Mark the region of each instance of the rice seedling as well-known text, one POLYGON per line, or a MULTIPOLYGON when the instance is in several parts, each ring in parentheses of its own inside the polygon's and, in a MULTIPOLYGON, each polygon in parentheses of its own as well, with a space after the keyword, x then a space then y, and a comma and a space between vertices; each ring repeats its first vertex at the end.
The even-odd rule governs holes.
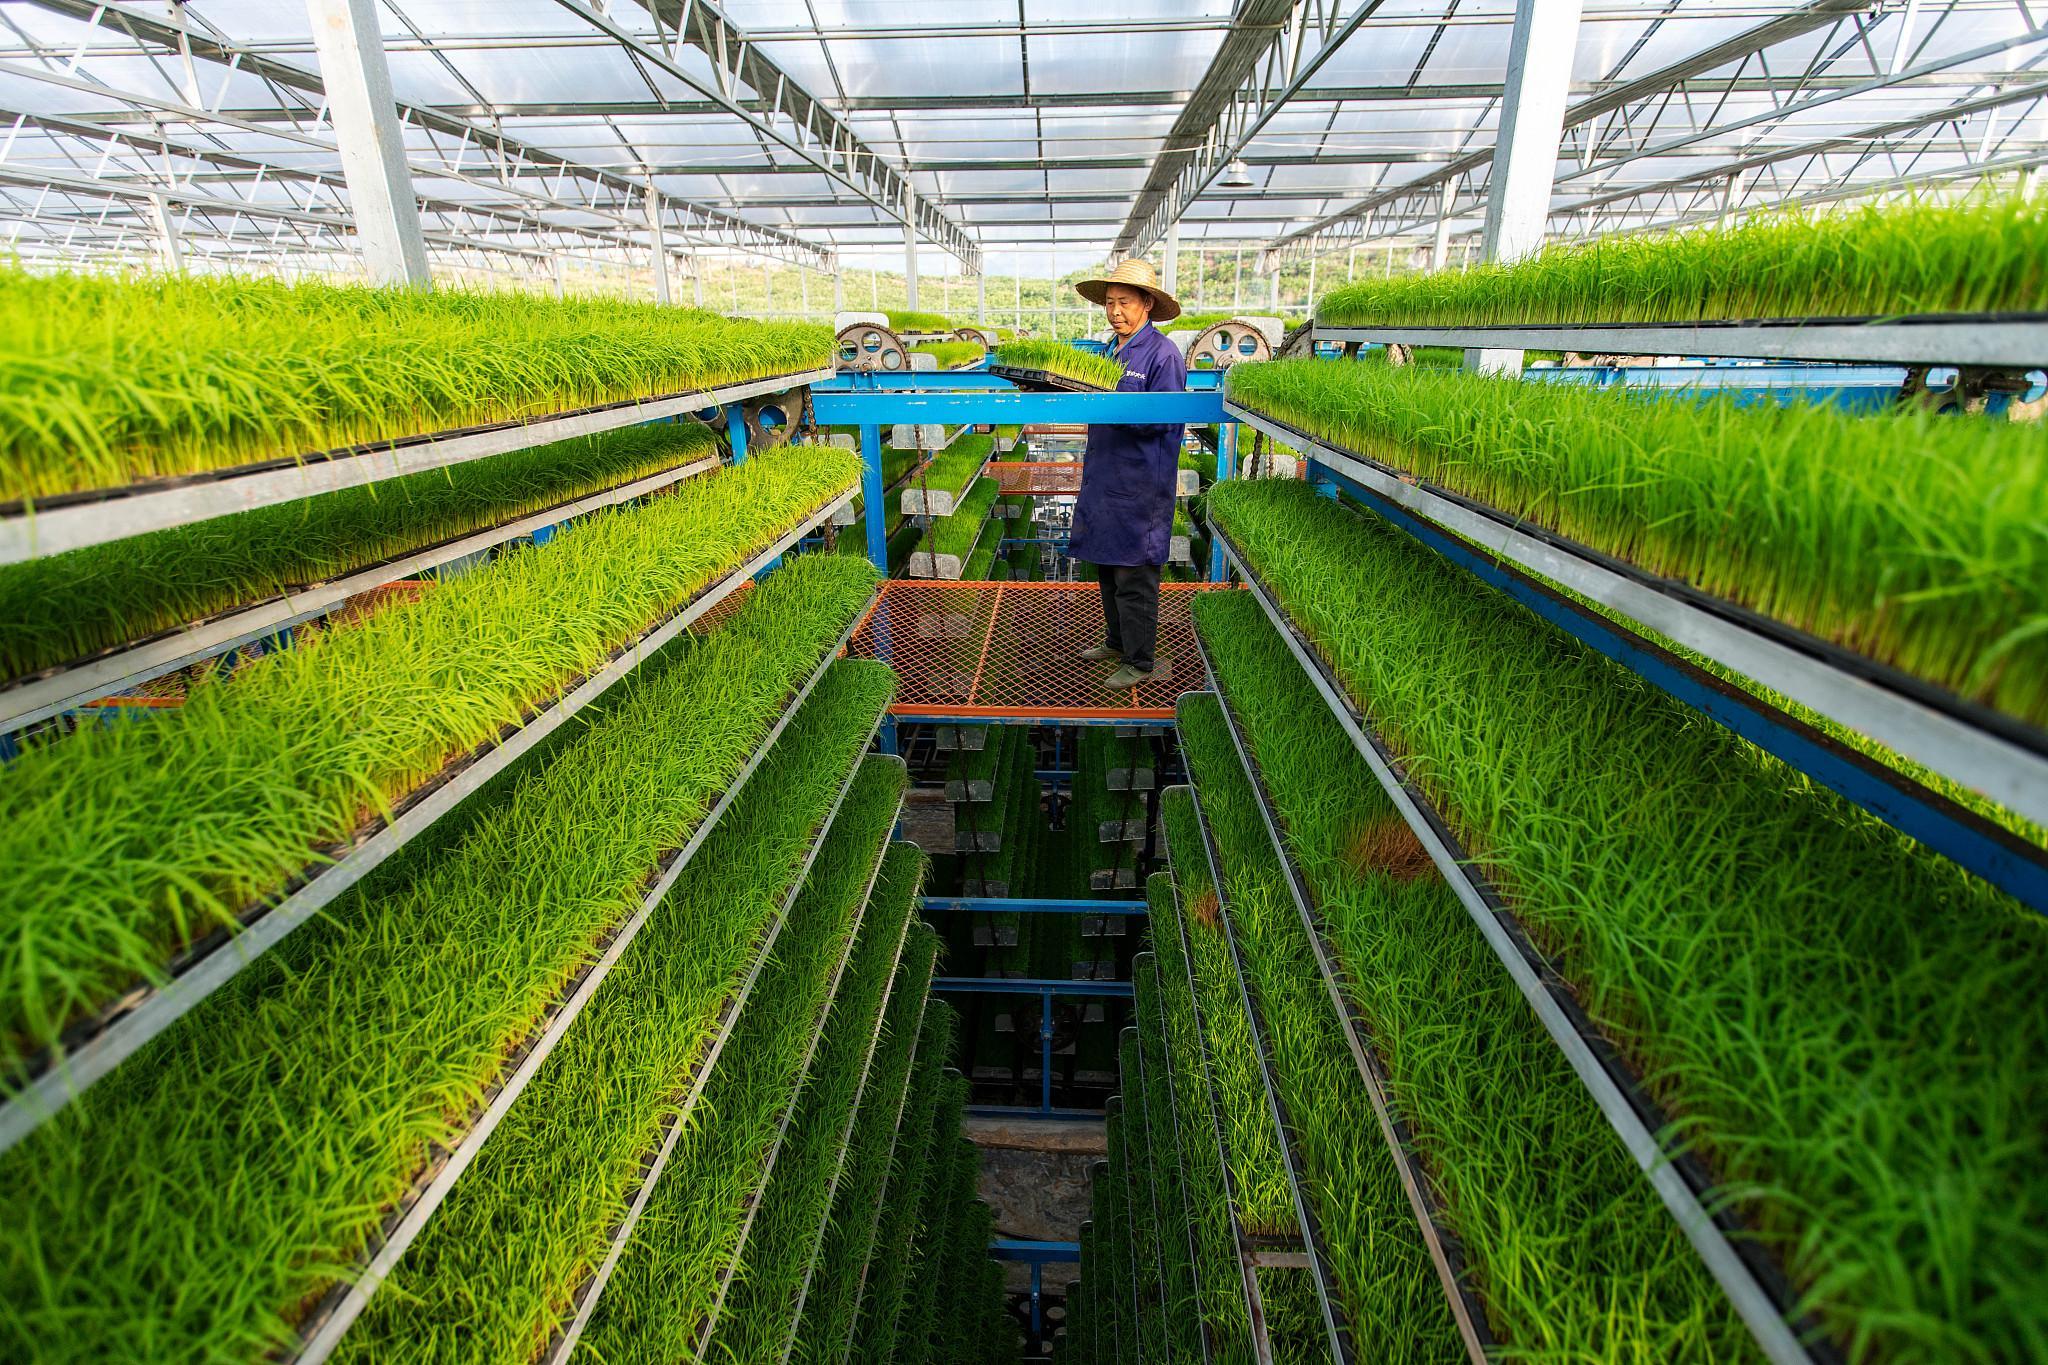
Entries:
POLYGON ((890 999, 874 1073, 852 1129, 842 1170, 803 1291, 788 1359, 802 1363, 843 1360, 881 1218, 883 1188, 900 1133, 910 1121, 915 1096, 935 1094, 940 1059, 930 1048, 944 1050, 944 1024, 929 1007, 929 982, 942 944, 929 926, 913 921, 890 999))
POLYGON ((16 679, 236 608, 282 596, 612 488, 713 454, 711 433, 695 423, 660 423, 514 451, 500 456, 24 562, 0 566, 0 680, 16 679))
POLYGON ((928 1351, 936 1306, 936 1290, 955 1216, 970 1196, 974 1151, 958 1131, 966 1094, 965 1081, 952 1077, 942 1090, 933 1129, 930 1165, 922 1189, 904 1193, 915 1196, 916 1234, 908 1249, 895 1311, 890 1322, 875 1321, 878 1335, 871 1340, 888 1343, 887 1354, 869 1355, 866 1343, 856 1351, 856 1358, 916 1364, 928 1351), (963 1167, 966 1180, 963 1194, 963 1167))
MULTIPOLYGON (((932 1188, 942 1184, 947 1161, 953 1150, 947 1141, 946 1116, 964 1106, 968 1083, 956 1074, 942 1074, 912 1109, 898 1135, 896 1155, 884 1189, 882 1218, 871 1254, 856 1316, 850 1360, 894 1360, 917 1261, 929 1239, 932 1188)), ((928 1019, 937 1017, 949 1051, 957 1025, 950 1007, 938 1001, 928 1008, 928 1019)), ((930 1053, 935 1067, 950 1066, 950 1058, 930 1053)))
POLYGON ((1701 1156, 1722 1182, 1715 1194, 1785 1266, 1801 1301, 1852 1358, 1992 1361, 2027 1357, 2041 1341, 2048 1237, 2027 1211, 2040 1206, 2048 1020, 2030 1004, 2029 976, 2048 950, 2048 925, 1590 652, 1395 532, 1292 485, 1271 481, 1218 488, 1214 513, 1466 844, 1591 1015, 1631 1060, 1664 1111, 1685 1116, 1671 1142, 1701 1156))
POLYGON ((977 343, 968 341, 926 342, 910 348, 913 354, 923 354, 933 356, 940 370, 949 370, 972 364, 981 360, 985 353, 984 348, 977 343))
POLYGON ((1175 787, 1163 795, 1162 816, 1180 910, 1179 919, 1186 932, 1195 999, 1218 1116, 1223 1126, 1239 1217, 1247 1233, 1262 1236, 1298 1236, 1300 1229, 1277 1132, 1273 1125, 1255 1047, 1221 925, 1216 889, 1208 869, 1191 792, 1175 787))
POLYGON ((1222 880, 1220 910, 1245 973, 1245 988, 1269 1064, 1268 1077, 1290 1130, 1284 1137, 1294 1155, 1309 1212, 1320 1226, 1326 1274, 1342 1300, 1340 1318, 1360 1359, 1461 1360, 1465 1352, 1336 1016, 1247 777, 1214 694, 1185 695, 1178 711, 1182 744, 1214 843, 1222 880))
POLYGON ((1159 1033, 1164 1085, 1174 1123, 1173 1137, 1194 1265, 1195 1304, 1215 1361, 1236 1365, 1254 1358, 1251 1322, 1233 1232, 1208 1079, 1202 1069, 1201 1042, 1180 925, 1182 912, 1171 876, 1162 872, 1149 878, 1145 889, 1156 970, 1159 1033))
POLYGON ((1738 408, 1726 400, 1691 404, 1571 386, 1526 385, 1473 374, 1376 369, 1337 362, 1287 361, 1232 370, 1229 397, 1312 435, 1664 576, 1784 622, 2039 726, 2048 722, 2048 437, 2039 426, 1956 421, 1913 411, 1858 417, 1824 404, 1738 408))
MULTIPOLYGON (((1252 317, 1265 317, 1273 315, 1261 306, 1249 306, 1234 312, 1218 312, 1182 314, 1161 330, 1172 331, 1202 331, 1221 323, 1238 321, 1252 317)), ((1282 318, 1284 327, 1290 331, 1305 319, 1297 318, 1282 318)))
POLYGON ((969 555, 963 565, 962 578, 971 581, 982 581, 988 578, 1007 525, 1006 521, 992 520, 986 522, 969 555))
POLYGON ((1125 372, 1121 363, 1077 348, 1064 342, 1048 340, 1007 341, 996 347, 990 358, 991 367, 1056 376, 1083 386, 1104 390, 1113 390, 1125 372))
MULTIPOLYGON (((1132 972, 1140 1083, 1143 1094, 1147 1166, 1144 1178, 1155 1206, 1160 1269, 1158 1286, 1162 1327, 1162 1359, 1193 1359, 1202 1355, 1203 1338, 1211 1329, 1201 1320, 1202 1296, 1196 1283, 1197 1217, 1189 1202, 1187 1166, 1180 1149, 1178 1112, 1168 1075, 1157 956, 1143 953, 1133 963, 1132 972)), ((1170 896, 1170 887, 1161 887, 1162 894, 1170 896)))
POLYGON ((1103 1253, 1096 1269, 1099 1284, 1099 1304, 1103 1310, 1104 1330, 1114 1344, 1113 1360, 1138 1360, 1141 1356, 1135 1307, 1134 1235, 1127 1205, 1127 1157, 1124 1139, 1124 1114, 1113 1102, 1105 1121, 1106 1169, 1098 1172, 1092 1181, 1093 1207, 1098 1249, 1103 1253))
POLYGON ((831 331, 818 325, 735 323, 700 311, 592 298, 558 301, 511 293, 392 290, 173 275, 124 280, 103 276, 40 274, 0 268, 0 334, 10 341, 0 372, 0 501, 28 500, 506 421, 833 366, 831 331))
POLYGON ((1462 1246, 1494 1337, 1514 1358, 1532 1360, 1740 1359, 1749 1353, 1748 1334, 1626 1152, 1587 1099, 1569 1068, 1260 610, 1247 594, 1210 594, 1194 608, 1200 634, 1341 966, 1347 1001, 1362 1015, 1416 1149, 1442 1200, 1442 1216, 1462 1246))
POLYGON ((1122 1179, 1132 1235, 1131 1249, 1138 1335, 1143 1356, 1164 1361, 1168 1358, 1167 1307, 1163 1294, 1165 1283, 1165 1257, 1161 1242, 1166 1229, 1161 1225, 1157 1188, 1158 1176, 1153 1163, 1148 1098, 1135 1030, 1125 1030, 1119 1045, 1119 1071, 1124 1127, 1124 1167, 1111 1176, 1122 1179))
POLYGON ((891 692, 886 674, 841 663, 829 671, 704 845, 669 890, 660 913, 652 919, 342 1344, 339 1360, 526 1362, 569 1316, 569 1306, 605 1256, 623 1211, 644 1177, 645 1159, 703 1081, 703 1062, 752 965, 778 935, 780 914, 891 692))
POLYGON ((1313 1278, 1307 1271, 1298 1269, 1261 1267, 1257 1273, 1275 1365, 1326 1365, 1333 1360, 1313 1278))
MULTIPOLYGON (((266 659, 225 680, 194 686, 182 707, 137 725, 85 729, 28 750, 0 785, 0 856, 12 873, 0 886, 0 970, 9 984, 0 999, 0 1075, 10 1071, 139 982, 158 981, 177 954, 209 934, 234 932, 251 907, 305 873, 464 754, 494 741, 843 490, 853 477, 847 460, 810 450, 770 453, 641 506, 595 514, 559 544, 522 548, 411 603, 266 659)), ((752 700, 763 732, 783 692, 752 700)), ((833 580, 854 588, 869 572, 843 561, 833 580)), ((735 772, 749 746, 731 749, 735 772)), ((706 809, 717 785, 698 793, 706 809)))
POLYGON ((1315 319, 1324 326, 1442 326, 1906 316, 1915 314, 2037 312, 2048 309, 2048 215, 2040 197, 1984 196, 1956 204, 1917 202, 1809 213, 1796 210, 1749 214, 1726 227, 1697 227, 1662 233, 1613 235, 1550 246, 1519 262, 1353 282, 1319 299, 1315 319))
MULTIPOLYGON (((397 1203, 416 1190, 422 1169, 462 1138, 485 1095, 621 923, 641 907, 649 879, 694 830, 708 804, 797 684, 829 650, 868 592, 866 575, 830 557, 809 557, 758 585, 719 630, 680 640, 545 758, 510 773, 498 796, 436 842, 405 854, 205 1002, 66 1111, 0 1158, 8 1220, 35 1233, 0 1246, 0 1355, 58 1362, 121 1359, 139 1341, 164 1358, 246 1358, 290 1345, 304 1314, 353 1273, 397 1203)), ((826 711, 862 705, 871 719, 888 695, 887 674, 839 668, 818 687, 848 688, 826 711)))
MULTIPOLYGON (((922 496, 943 495, 938 501, 943 506, 946 499, 956 504, 979 475, 993 453, 993 437, 969 433, 958 437, 943 450, 929 454, 928 460, 910 476, 909 482, 922 496)), ((908 509, 916 512, 926 503, 908 509)))
POLYGON ((948 332, 952 330, 953 324, 943 315, 927 311, 904 310, 886 310, 885 314, 891 329, 900 333, 906 332, 915 333, 948 332))
POLYGON ((707 1354, 786 1144, 784 1134, 803 1106, 828 1010, 851 989, 848 1033, 871 1032, 880 994, 890 977, 904 922, 878 923, 879 952, 858 950, 870 934, 866 910, 882 903, 870 897, 907 780, 901 763, 876 755, 865 760, 767 968, 704 1095, 705 1115, 684 1132, 584 1332, 587 1352, 612 1361, 697 1359, 707 1354), (850 954, 864 975, 843 975, 850 954))
POLYGON ((889 849, 841 989, 832 1003, 825 1031, 741 1257, 710 1349, 744 1360, 781 1360, 797 1324, 800 1294, 811 1273, 855 1122, 865 1101, 880 1045, 885 1009, 900 1025, 915 1019, 921 1000, 900 1007, 892 992, 899 982, 898 964, 926 868, 925 856, 912 844, 892 844, 889 849))
POLYGON ((989 521, 989 513, 1001 488, 993 478, 982 477, 976 479, 956 505, 956 510, 949 515, 933 518, 925 537, 924 549, 934 555, 948 555, 964 560, 971 556, 978 538, 989 521))

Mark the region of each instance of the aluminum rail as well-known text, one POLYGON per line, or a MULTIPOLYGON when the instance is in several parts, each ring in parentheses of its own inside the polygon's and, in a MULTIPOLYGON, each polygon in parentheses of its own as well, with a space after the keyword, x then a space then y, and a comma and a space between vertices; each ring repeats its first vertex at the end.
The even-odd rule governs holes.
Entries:
POLYGON ((1297 1131, 1277 1079, 1278 1066, 1261 994, 1256 985, 1230 910, 1231 900, 1224 881, 1222 860, 1200 796, 1198 780, 1191 788, 1197 824, 1218 905, 1218 917, 1247 1020, 1269 1110, 1278 1138, 1287 1178, 1317 1294, 1331 1357, 1341 1365, 1351 1365, 1358 1357, 1340 1290, 1333 1280, 1328 1246, 1321 1220, 1309 1196, 1309 1177, 1297 1141, 1297 1131))
MULTIPOLYGON (((296 888, 271 907, 246 917, 241 932, 225 936, 178 967, 168 981, 123 1000, 118 1013, 103 1017, 92 1036, 75 1048, 49 1056, 42 1070, 0 1105, 0 1153, 8 1150, 288 936, 598 698, 755 575, 768 568, 809 529, 856 495, 851 488, 698 596, 676 614, 614 653, 610 661, 493 747, 488 745, 450 763, 441 780, 412 793, 399 804, 395 818, 364 826, 347 852, 326 865, 311 867, 296 888)), ((682 861, 695 852, 789 720, 787 711, 709 812, 685 850, 682 861)), ((790 712, 800 705, 853 633, 851 624, 792 699, 790 712)))
MULTIPOLYGON (((845 1335, 834 1358, 843 1361, 851 1356, 860 1322, 859 1304, 864 1301, 869 1271, 874 1262, 874 1243, 879 1232, 890 1176, 894 1173, 897 1150, 902 1138, 902 1123, 919 1060, 924 1017, 929 1005, 931 994, 928 975, 922 992, 925 1002, 919 1013, 918 1030, 912 1044, 903 1094, 898 1100, 896 1118, 891 1130, 888 1159, 883 1168, 882 1186, 877 1192, 867 1236, 869 1251, 861 1266, 855 1291, 856 1311, 849 1315, 845 1335)), ((801 1330, 801 1301, 797 1320, 801 1330)), ((809 1282, 807 1278, 805 1292, 807 1297, 809 1282)))
MULTIPOLYGON (((899 980, 902 956, 916 915, 907 915, 896 953, 896 968, 884 997, 851 1113, 837 1144, 839 1157, 827 1186, 825 1204, 827 1212, 812 1246, 790 1317, 791 1329, 778 1359, 779 1365, 787 1365, 796 1347, 796 1341, 826 1233, 831 1224, 830 1214, 838 1193, 872 1073, 887 1012, 903 982, 899 980)), ((913 1042, 908 1063, 915 1065, 915 1039, 919 1036, 931 995, 927 978, 917 989, 917 1009, 909 1027, 913 1042)), ((908 1097, 910 1073, 906 1070, 902 1092, 898 1098, 892 1131, 901 1124, 901 1113, 908 1097)))
MULTIPOLYGON (((762 1161, 759 1179, 753 1190, 729 1258, 718 1272, 717 1294, 699 1330, 694 1353, 699 1360, 707 1357, 734 1278, 738 1274, 750 1237, 786 1142, 792 1120, 810 1082, 811 1070, 862 927, 891 842, 886 831, 880 840, 843 949, 832 971, 825 996, 815 1014, 789 1097, 779 1116, 775 1135, 762 1161)), ((575 1343, 569 1340, 549 1364, 568 1365, 575 1343)), ((904 769, 907 789, 907 766, 898 755, 877 756, 904 769)), ((898 957, 910 922, 907 916, 898 941, 898 957)), ((892 828, 903 804, 900 797, 890 822, 892 828)), ((858 759, 849 774, 849 783, 861 764, 858 759)), ((874 1035, 879 1036, 881 1016, 878 1011, 874 1035)))
MULTIPOLYGON (((1187 1159, 1181 1136, 1180 1103, 1172 1071, 1162 986, 1159 981, 1156 953, 1147 952, 1134 955, 1133 966, 1141 958, 1151 958, 1155 984, 1152 1001, 1155 1017, 1151 1025, 1158 1030, 1158 1049, 1163 1062, 1161 1082, 1169 1105, 1171 1150, 1174 1160, 1172 1177, 1181 1193, 1178 1205, 1182 1213, 1181 1223, 1186 1242, 1203 1365, 1213 1361, 1215 1353, 1214 1329, 1201 1308, 1204 1302, 1200 1248, 1185 1180, 1187 1159)), ((1143 1040, 1141 1020, 1141 1049, 1143 1040)))
POLYGON ((562 503, 496 526, 447 540, 323 582, 314 583, 260 602, 235 607, 0 689, 0 732, 19 729, 80 705, 224 653, 297 624, 325 616, 356 595, 395 580, 418 574, 561 522, 660 491, 720 466, 715 455, 562 503))
POLYGON ((569 411, 526 422, 504 422, 391 441, 383 441, 123 487, 68 494, 0 507, 0 564, 19 562, 284 502, 701 410, 820 381, 834 374, 827 368, 569 411))
MULTIPOLYGON (((390 1227, 355 1282, 338 1287, 311 1313, 298 1348, 287 1356, 292 1365, 319 1365, 330 1357, 498 1126, 637 936, 686 867, 838 655, 838 648, 829 648, 738 775, 683 847, 666 863, 633 914, 614 933, 601 956, 573 981, 531 1040, 514 1054, 518 1059, 456 1145, 428 1160, 431 1175, 390 1227)), ((853 778, 850 772, 838 797, 841 802, 853 778)), ((729 1034, 731 1018, 721 1022, 720 1035, 729 1034)), ((820 828, 819 843, 831 827, 829 818, 820 828)))
MULTIPOLYGON (((1163 1317, 1167 1310, 1164 1293, 1167 1277, 1165 1246, 1166 1230, 1158 1195, 1159 1171, 1153 1128, 1153 1109, 1143 1054, 1143 1043, 1136 1025, 1128 1025, 1121 1031, 1130 1035, 1137 1072, 1138 1096, 1138 1125, 1144 1152, 1147 1175, 1145 1195, 1152 1211, 1154 1278, 1152 1282, 1155 1292, 1152 1296, 1156 1311, 1163 1317)), ((1127 1170, 1131 1137, 1126 1133, 1127 1170)), ((1125 1113, 1130 1114, 1130 1106, 1126 1103, 1125 1113)))
POLYGON ((1355 327, 1315 324, 1314 340, 1347 344, 1373 342, 1510 350, 1551 349, 1608 354, 1673 354, 1693 356, 1907 364, 1926 362, 1947 365, 2029 369, 2048 363, 2048 315, 2028 313, 1977 317, 1931 316, 1900 319, 1813 319, 1647 324, 1621 323, 1437 326, 1394 325, 1355 327))
POLYGON ((1540 952, 1445 821, 1350 702, 1312 645, 1300 634, 1221 528, 1211 527, 1215 539, 1404 820, 1413 831, 1630 1156, 1647 1179, 1755 1339, 1765 1357, 1778 1365, 1823 1365, 1833 1357, 1825 1348, 1812 1351, 1801 1341, 1801 1331, 1785 1321, 1780 1304, 1790 1297, 1778 1270, 1751 1245, 1738 1249, 1728 1238, 1738 1226, 1707 1211, 1711 1180, 1697 1157, 1667 1154, 1656 1136, 1671 1124, 1649 1098, 1627 1063, 1580 1007, 1566 982, 1540 952))
POLYGON ((1460 1239, 1442 1222, 1445 1204, 1415 1150, 1411 1129, 1394 1108, 1390 1075, 1372 1040, 1372 1029, 1348 995, 1335 948, 1326 935, 1316 900, 1285 842, 1262 771, 1204 645, 1198 641, 1218 702, 1341 1027, 1385 1141, 1472 1365, 1485 1365, 1496 1343, 1483 1302, 1474 1289, 1460 1239))
MULTIPOLYGON (((1384 465, 1314 438, 1270 417, 1231 405, 1231 415, 1298 450, 1380 502, 1414 516, 1396 523, 1413 532, 1422 517, 1488 553, 1488 563, 1504 561, 1590 599, 1961 784, 2038 823, 2048 824, 2048 739, 2018 722, 1954 700, 1929 685, 1668 579, 1662 579, 1430 484, 1411 481, 1384 465)), ((2048 882, 2040 864, 2040 850, 1962 827, 1952 815, 1935 822, 1922 818, 1906 830, 2037 906, 2048 904, 2048 882)), ((1842 792, 1901 828, 1907 813, 1846 791, 1842 792)), ((1913 804, 1931 813, 1942 799, 1928 793, 1913 804)), ((1620 660, 1640 673, 1640 663, 1620 660)))
POLYGON ((721 1013, 707 1055, 694 1069, 676 1112, 668 1118, 599 1265, 571 1299, 575 1311, 551 1339, 545 1358, 549 1365, 569 1360, 592 1318, 598 1300, 614 1272, 683 1132, 686 1128, 762 974, 770 960, 793 907, 801 893, 859 771, 863 756, 856 755, 775 913, 761 937, 760 946, 721 1013))
POLYGON ((1229 1162, 1229 1143, 1222 1114, 1218 1110, 1207 1035, 1184 908, 1179 901, 1179 888, 1175 882, 1173 912, 1174 929, 1179 936, 1197 1044, 1197 1056, 1191 1061, 1205 1094, 1201 1097, 1208 1115, 1219 1162, 1232 1249, 1239 1268, 1250 1325, 1251 1344, 1256 1365, 1273 1365, 1274 1355, 1257 1276, 1258 1256, 1241 1222, 1239 1200, 1229 1162))

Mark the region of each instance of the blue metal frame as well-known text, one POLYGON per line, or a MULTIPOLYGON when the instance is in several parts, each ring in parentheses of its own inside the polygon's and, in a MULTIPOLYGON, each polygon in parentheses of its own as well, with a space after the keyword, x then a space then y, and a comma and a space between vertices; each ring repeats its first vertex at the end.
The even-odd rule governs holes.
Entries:
POLYGON ((1221 392, 1030 392, 986 388, 975 391, 937 391, 913 389, 856 389, 812 388, 814 421, 823 426, 864 426, 884 423, 927 424, 1205 424, 1226 422, 1221 392))
POLYGON ((1122 901, 980 897, 928 897, 921 898, 920 907, 927 912, 970 913, 1038 913, 1103 915, 1114 914, 1143 916, 1148 910, 1144 901, 1122 901))
POLYGON ((1949 801, 1857 754, 1818 742, 1815 731, 1738 690, 1710 687, 1661 650, 1647 649, 1641 640, 1598 615, 1540 590, 1461 541, 1320 462, 1310 460, 1310 480, 1339 487, 1392 524, 1587 645, 1894 827, 2040 912, 2048 914, 2048 868, 2038 850, 1949 801))
POLYGON ((1079 1242, 1029 1240, 997 1237, 990 1242, 989 1255, 997 1261, 1012 1261, 1028 1264, 1031 1269, 1031 1329, 1034 1339, 1043 1335, 1043 1325, 1041 1301, 1043 1268, 1048 1264, 1081 1264, 1079 1242))

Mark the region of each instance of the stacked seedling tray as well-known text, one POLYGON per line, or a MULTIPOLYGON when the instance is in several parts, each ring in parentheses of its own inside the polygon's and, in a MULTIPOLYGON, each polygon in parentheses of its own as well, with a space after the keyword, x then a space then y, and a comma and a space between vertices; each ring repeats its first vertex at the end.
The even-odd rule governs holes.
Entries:
POLYGON ((1125 371, 1120 362, 1059 341, 1041 340, 1004 342, 996 348, 989 359, 989 369, 994 373, 1035 385, 1094 391, 1113 390, 1125 371))
MULTIPOLYGON (((1523 998, 1559 1056, 1547 1062, 1531 1042, 1513 1070, 1503 1065, 1511 1036, 1488 1030, 1485 1099, 1416 1082, 1402 1119, 1432 1158, 1449 1208, 1470 1181, 1518 1204, 1511 1225, 1459 1227, 1492 1332, 1515 1347, 1547 1339, 1551 1318, 1606 1322, 1605 1293, 1625 1292, 1632 1321, 1600 1331, 1741 1341, 1742 1328, 1777 1355, 2024 1355, 2041 1283, 2023 1211, 2041 1200, 2043 1019, 2022 983, 2048 952, 2048 926, 2037 916, 1694 713, 1393 527, 1292 483, 1221 486, 1211 504, 1281 642, 1450 888, 1488 954, 1523 998), (1536 1300, 1500 1294, 1479 1267, 1512 1283, 1525 1229, 1578 1214, 1543 1212, 1565 1159, 1577 1161, 1571 1191, 1606 1208, 1598 1269, 1539 1253, 1553 1282, 1536 1300), (1503 1177, 1489 1120, 1549 1105, 1566 1067, 1580 1090, 1581 1120, 1555 1129, 1560 1158, 1535 1162, 1527 1191, 1503 1177), (1614 1182, 1631 1162, 1673 1217, 1664 1231, 1614 1182), (1501 1100, 1489 1092, 1519 1072, 1551 1094, 1501 1100), (1872 1248, 1950 1246, 1949 1257, 1890 1259, 1872 1248), (1937 1202, 1904 1196, 1933 1182, 1950 1192, 1937 1202)), ((1395 1076, 1418 1028, 1399 980, 1426 968, 1394 940, 1335 920, 1327 926, 1365 1036, 1395 1076)), ((1295 893, 1312 906, 1342 904, 1327 849, 1334 839, 1275 760, 1260 758, 1306 879, 1295 893)), ((1248 701, 1237 713, 1259 750, 1288 707, 1248 701)), ((1361 839, 1362 861, 1413 865, 1385 824, 1361 839)), ((1252 687, 1246 662, 1219 652, 1224 687, 1252 687)), ((1211 650, 1229 635, 1203 606, 1211 650)), ((1445 1081, 1453 1061, 1427 1063, 1445 1081)))

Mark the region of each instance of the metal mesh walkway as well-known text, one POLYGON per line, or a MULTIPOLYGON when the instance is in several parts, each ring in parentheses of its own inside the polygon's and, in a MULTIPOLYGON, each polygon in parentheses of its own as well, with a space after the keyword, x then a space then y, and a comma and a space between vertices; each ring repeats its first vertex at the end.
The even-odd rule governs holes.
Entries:
POLYGON ((997 462, 988 464, 984 474, 997 481, 1002 494, 1075 495, 1080 492, 1082 465, 1078 462, 997 462))
POLYGON ((1206 686, 1189 608, 1194 593, 1224 587, 1212 584, 1163 585, 1157 656, 1171 673, 1137 687, 1110 692, 1101 685, 1114 664, 1083 662, 1077 652, 1101 642, 1100 589, 1093 583, 936 582, 893 580, 886 583, 850 641, 849 655, 889 662, 900 678, 891 713, 899 717, 1065 721, 1171 720, 1177 696, 1206 686))

